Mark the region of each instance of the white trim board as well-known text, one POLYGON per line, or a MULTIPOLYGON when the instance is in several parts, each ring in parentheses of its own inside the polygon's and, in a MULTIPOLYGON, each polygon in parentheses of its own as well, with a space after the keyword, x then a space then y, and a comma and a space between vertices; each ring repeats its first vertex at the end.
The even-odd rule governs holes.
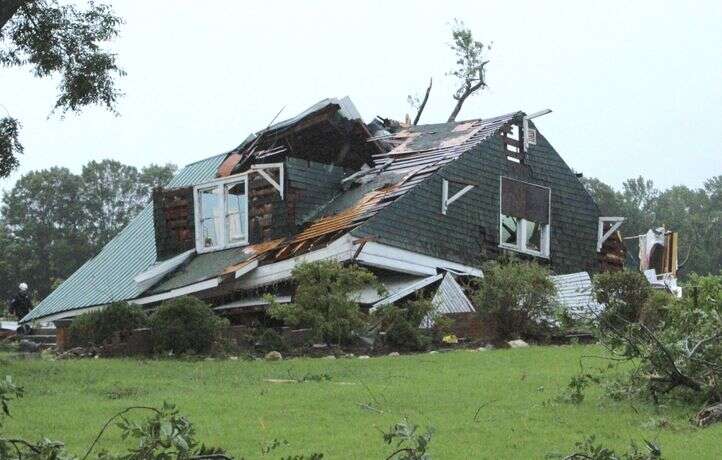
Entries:
POLYGON ((133 304, 142 305, 146 304, 178 297, 216 287, 220 284, 220 277, 217 277, 185 286, 165 292, 129 300, 128 303, 133 304))
POLYGON ((140 273, 134 277, 134 281, 140 285, 146 284, 149 287, 157 282, 164 276, 172 271, 185 262, 195 253, 195 249, 191 249, 169 259, 151 266, 145 271, 140 273))
MULTIPOLYGON (((261 297, 255 297, 257 298, 243 299, 227 303, 217 307, 212 308, 215 311, 221 311, 238 308, 251 307, 259 306, 270 305, 270 302, 261 297)), ((278 303, 290 303, 292 299, 291 296, 274 296, 274 300, 278 303)))
POLYGON ((473 276, 482 277, 483 273, 480 269, 470 266, 410 251, 375 242, 369 241, 363 247, 356 260, 363 264, 416 275, 422 275, 429 276, 437 274, 437 269, 447 269, 473 276))

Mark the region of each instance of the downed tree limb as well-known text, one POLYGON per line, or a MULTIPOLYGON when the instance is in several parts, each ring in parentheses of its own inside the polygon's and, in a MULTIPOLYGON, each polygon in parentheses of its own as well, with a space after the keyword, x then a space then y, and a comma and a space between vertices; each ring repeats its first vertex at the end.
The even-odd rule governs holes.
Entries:
POLYGON ((722 403, 706 407, 697 413, 694 419, 694 424, 700 427, 705 427, 718 422, 722 421, 722 403))

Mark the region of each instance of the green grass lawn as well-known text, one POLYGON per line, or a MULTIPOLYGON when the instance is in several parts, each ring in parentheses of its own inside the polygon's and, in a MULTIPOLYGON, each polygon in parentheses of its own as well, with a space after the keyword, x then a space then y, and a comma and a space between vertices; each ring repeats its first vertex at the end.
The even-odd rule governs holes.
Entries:
MULTIPOLYGON (((379 432, 405 416, 417 424, 436 428, 430 451, 437 459, 509 459, 544 458, 546 453, 567 451, 587 434, 596 433, 598 440, 616 448, 626 448, 631 440, 653 439, 661 443, 666 458, 721 458, 722 425, 696 430, 687 422, 692 410, 680 407, 663 407, 615 402, 605 398, 599 388, 590 389, 584 402, 578 406, 554 402, 573 374, 578 373, 580 356, 600 352, 596 347, 570 346, 472 352, 464 351, 366 359, 295 359, 281 362, 88 360, 56 361, 2 359, 0 363, 0 375, 11 374, 26 390, 26 398, 12 404, 13 417, 6 424, 6 434, 35 438, 42 434, 52 439, 64 440, 74 454, 81 454, 109 416, 129 405, 159 405, 165 400, 174 402, 196 425, 201 441, 225 447, 239 458, 276 458, 297 453, 323 452, 328 459, 370 458, 383 459, 391 452, 379 432), (305 373, 331 375, 331 381, 296 384, 268 383, 266 379, 288 379, 290 374, 301 378, 305 373), (275 450, 270 457, 261 456, 261 447, 275 438, 288 440, 289 446, 275 450), (654 428, 649 420, 666 416, 672 423, 664 429, 654 428), (384 413, 360 407, 370 403, 384 413)), ((121 442, 117 430, 112 430, 100 445, 111 450, 121 442)))

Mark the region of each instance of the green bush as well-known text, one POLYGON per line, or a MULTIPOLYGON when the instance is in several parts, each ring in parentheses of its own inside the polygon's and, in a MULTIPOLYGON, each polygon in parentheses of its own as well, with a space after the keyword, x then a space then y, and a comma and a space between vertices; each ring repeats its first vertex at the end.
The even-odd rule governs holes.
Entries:
POLYGON ((133 330, 147 325, 147 318, 141 307, 129 305, 125 302, 116 302, 103 309, 83 314, 75 318, 69 328, 69 335, 70 343, 74 346, 101 345, 111 340, 117 333, 122 340, 133 330))
POLYGON ((652 289, 648 281, 643 274, 637 271, 626 270, 620 271, 607 272, 596 275, 593 280, 593 291, 597 301, 606 307, 599 322, 602 327, 618 327, 620 322, 637 322, 644 307, 651 295, 652 289))
POLYGON ((426 349, 432 341, 432 330, 420 328, 422 321, 435 310, 432 299, 422 297, 416 300, 406 301, 402 306, 388 305, 381 307, 374 314, 380 331, 385 333, 384 338, 384 344, 396 349, 414 351, 421 351, 426 349))
POLYGON ((484 278, 479 281, 472 298, 477 307, 481 320, 494 336, 496 340, 507 340, 520 337, 538 336, 548 330, 550 321, 554 316, 556 309, 556 288, 549 276, 548 270, 535 262, 521 262, 513 259, 505 262, 492 261, 484 265, 484 278))
POLYGON ((373 285, 382 290, 373 273, 353 265, 345 266, 336 261, 327 260, 317 262, 300 264, 293 269, 293 277, 297 285, 294 298, 295 302, 288 304, 277 304, 270 295, 266 297, 271 303, 269 314, 275 319, 281 320, 287 325, 293 327, 307 327, 311 329, 315 339, 337 344, 347 343, 357 334, 363 331, 367 324, 358 304, 352 297, 353 293, 369 285, 373 285))
POLYGON ((189 352, 204 353, 208 352, 213 344, 219 337, 223 329, 228 326, 228 321, 215 315, 208 304, 194 297, 181 297, 164 302, 150 318, 152 337, 155 351, 166 352, 171 351, 176 354, 189 352))

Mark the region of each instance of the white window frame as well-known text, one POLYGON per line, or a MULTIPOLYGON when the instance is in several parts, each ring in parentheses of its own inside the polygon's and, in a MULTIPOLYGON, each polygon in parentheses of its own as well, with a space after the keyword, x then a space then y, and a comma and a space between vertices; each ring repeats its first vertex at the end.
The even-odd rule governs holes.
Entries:
MULTIPOLYGON (((549 258, 550 254, 551 215, 551 188, 532 183, 508 177, 508 179, 547 189, 549 194, 548 207, 548 217, 549 223, 542 225, 540 242, 541 246, 540 251, 530 249, 526 247, 527 235, 527 222, 533 222, 522 218, 518 218, 516 237, 516 244, 510 244, 502 241, 503 222, 501 209, 502 209, 502 176, 500 176, 499 183, 499 247, 521 253, 543 258, 549 258)), ((534 223, 539 225, 538 221, 534 223)))
POLYGON ((249 183, 248 174, 247 173, 226 177, 198 185, 194 187, 194 208, 195 230, 196 253, 206 253, 234 247, 244 246, 249 244, 249 183), (221 215, 222 222, 220 234, 216 245, 209 247, 204 247, 202 238, 200 190, 215 189, 220 189, 222 214, 221 215), (227 191, 230 186, 235 185, 240 183, 244 183, 246 200, 245 221, 240 223, 245 226, 245 237, 243 241, 228 243, 226 234, 227 218, 227 191))

